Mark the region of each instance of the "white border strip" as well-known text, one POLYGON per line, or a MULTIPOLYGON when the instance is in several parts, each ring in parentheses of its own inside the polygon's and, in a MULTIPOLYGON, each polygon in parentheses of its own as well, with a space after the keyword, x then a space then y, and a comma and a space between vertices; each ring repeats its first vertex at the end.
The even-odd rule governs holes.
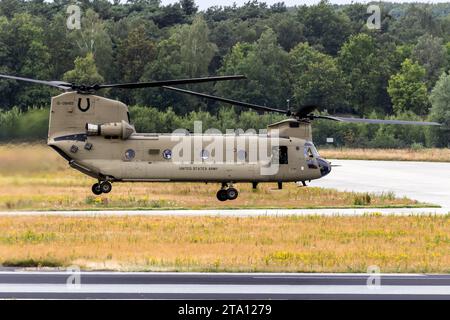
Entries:
POLYGON ((74 287, 58 284, 0 284, 0 293, 93 293, 148 294, 271 294, 275 295, 290 294, 309 294, 342 295, 450 295, 450 286, 387 286, 371 287, 359 285, 334 285, 330 286, 318 285, 235 285, 173 284, 125 285, 81 285, 78 287, 74 287))

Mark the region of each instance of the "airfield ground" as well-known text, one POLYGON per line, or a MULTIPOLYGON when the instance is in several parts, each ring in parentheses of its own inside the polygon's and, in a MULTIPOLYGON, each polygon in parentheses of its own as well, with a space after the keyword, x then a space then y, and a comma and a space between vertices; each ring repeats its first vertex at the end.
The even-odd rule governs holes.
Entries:
MULTIPOLYGON (((312 272, 366 272, 368 266, 376 265, 384 272, 450 273, 450 215, 384 216, 375 213, 362 216, 261 216, 254 217, 184 216, 41 216, 0 215, 0 265, 7 267, 64 267, 76 265, 84 269, 175 271, 225 271, 312 272)), ((365 193, 341 192, 319 188, 300 188, 292 185, 278 192, 272 185, 262 185, 258 192, 252 192, 249 185, 239 185, 241 196, 237 201, 220 204, 214 198, 217 185, 187 184, 115 184, 112 194, 105 197, 92 197, 89 190, 92 180, 67 167, 65 162, 43 145, 0 146, 0 210, 7 211, 30 209, 96 209, 145 207, 149 209, 171 207, 179 208, 252 207, 275 206, 279 207, 370 206, 419 206, 417 202, 404 198, 398 199, 391 193, 370 197, 370 204, 365 193)))
POLYGON ((315 216, 293 217, 145 217, 141 216, 125 217, 86 217, 0 216, 0 263, 4 266, 24 267, 31 266, 48 266, 53 267, 77 265, 84 269, 106 269, 136 271, 150 270, 157 271, 219 271, 334 272, 366 272, 369 266, 376 265, 384 272, 450 273, 450 216, 407 216, 403 217, 371 215, 363 217, 327 217, 315 216))
POLYGON ((158 183, 113 183, 113 191, 109 194, 95 197, 90 190, 94 180, 70 168, 66 161, 45 145, 0 145, 0 210, 35 210, 122 209, 166 209, 247 208, 275 208, 364 207, 423 207, 424 205, 407 198, 397 198, 392 192, 383 194, 374 194, 351 192, 341 192, 335 190, 311 187, 305 188, 299 187, 292 183, 286 184, 283 190, 276 190, 276 184, 260 184, 257 191, 253 191, 250 184, 237 184, 240 194, 239 199, 221 203, 214 198, 218 188, 218 184, 158 183))

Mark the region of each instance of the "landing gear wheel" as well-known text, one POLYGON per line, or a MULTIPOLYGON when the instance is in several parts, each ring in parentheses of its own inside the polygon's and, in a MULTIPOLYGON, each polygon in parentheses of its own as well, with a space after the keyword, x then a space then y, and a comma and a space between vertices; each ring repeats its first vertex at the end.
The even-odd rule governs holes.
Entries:
POLYGON ((98 183, 94 183, 96 184, 93 184, 92 188, 92 192, 96 195, 98 195, 102 194, 102 188, 100 184, 98 183))
POLYGON ((218 200, 220 201, 224 201, 228 200, 227 192, 228 191, 224 189, 220 189, 217 193, 216 195, 218 200))
POLYGON ((232 188, 227 189, 226 191, 226 195, 228 200, 235 200, 238 196, 238 191, 234 188, 230 187, 232 188))
POLYGON ((112 190, 112 186, 110 182, 106 181, 104 182, 102 182, 100 186, 101 186, 101 189, 102 193, 108 193, 112 190))

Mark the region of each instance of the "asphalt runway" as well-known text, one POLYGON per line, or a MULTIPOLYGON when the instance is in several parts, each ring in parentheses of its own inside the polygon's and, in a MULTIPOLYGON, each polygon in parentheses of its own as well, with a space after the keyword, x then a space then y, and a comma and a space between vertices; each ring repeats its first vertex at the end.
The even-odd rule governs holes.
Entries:
POLYGON ((111 272, 69 272, 1 271, 0 276, 0 298, 7 299, 196 299, 204 300, 209 299, 364 299, 438 299, 450 300, 450 275, 388 274, 320 274, 270 273, 137 273, 111 272))
POLYGON ((450 163, 428 162, 390 161, 335 160, 330 160, 333 165, 338 165, 332 168, 331 173, 321 179, 312 181, 309 185, 348 191, 375 192, 379 193, 384 192, 394 192, 396 196, 406 197, 424 202, 439 205, 450 210, 450 163))

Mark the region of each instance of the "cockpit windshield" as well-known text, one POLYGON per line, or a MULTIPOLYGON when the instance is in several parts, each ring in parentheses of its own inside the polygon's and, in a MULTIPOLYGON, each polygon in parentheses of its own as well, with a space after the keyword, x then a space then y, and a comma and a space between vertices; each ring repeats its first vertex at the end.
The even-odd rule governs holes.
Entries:
POLYGON ((315 158, 319 157, 318 151, 317 150, 312 142, 306 142, 304 146, 304 152, 305 158, 315 158))

